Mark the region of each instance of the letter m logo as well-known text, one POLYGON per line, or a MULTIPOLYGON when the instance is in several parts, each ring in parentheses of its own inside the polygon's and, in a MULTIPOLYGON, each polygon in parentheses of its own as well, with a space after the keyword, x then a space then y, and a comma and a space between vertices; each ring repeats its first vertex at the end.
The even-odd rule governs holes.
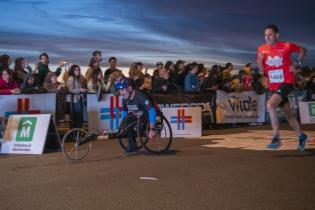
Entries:
POLYGON ((18 128, 16 137, 16 141, 32 141, 36 125, 37 118, 35 117, 22 117, 20 120, 18 128))

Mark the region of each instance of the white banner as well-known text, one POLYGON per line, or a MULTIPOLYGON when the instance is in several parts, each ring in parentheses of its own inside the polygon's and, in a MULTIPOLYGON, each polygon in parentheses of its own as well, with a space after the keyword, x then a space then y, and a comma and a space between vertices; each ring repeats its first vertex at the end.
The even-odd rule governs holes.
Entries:
POLYGON ((299 106, 300 118, 302 124, 310 124, 315 123, 315 102, 299 102, 299 106))
POLYGON ((1 153, 10 154, 42 154, 44 149, 45 144, 49 125, 51 118, 51 114, 37 114, 33 115, 10 115, 6 128, 1 148, 1 153))
POLYGON ((237 92, 228 94, 222 91, 217 91, 217 108, 216 112, 217 118, 217 123, 240 123, 261 122, 265 122, 265 94, 258 95, 253 91, 237 92))
POLYGON ((201 109, 200 107, 179 107, 177 108, 162 108, 163 115, 167 118, 171 125, 173 136, 174 137, 201 137, 202 134, 201 109))
POLYGON ((110 94, 104 94, 103 96, 103 100, 99 102, 95 94, 88 94, 87 97, 87 102, 88 122, 88 126, 89 132, 92 132, 99 129, 105 129, 116 130, 119 128, 120 120, 120 115, 122 108, 122 101, 121 97, 117 96, 114 96, 110 94))
POLYGON ((9 117, 10 115, 17 114, 44 114, 42 113, 49 114, 55 114, 56 104, 56 94, 54 93, 47 93, 45 94, 33 94, 11 95, 0 95, 0 118, 9 117))

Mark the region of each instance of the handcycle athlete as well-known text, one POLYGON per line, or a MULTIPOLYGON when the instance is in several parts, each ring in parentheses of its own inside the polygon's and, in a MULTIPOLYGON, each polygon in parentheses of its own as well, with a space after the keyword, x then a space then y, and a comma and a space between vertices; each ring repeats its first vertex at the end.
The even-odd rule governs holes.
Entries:
POLYGON ((136 137, 141 138, 144 132, 146 137, 148 138, 147 141, 154 141, 153 139, 159 137, 162 127, 157 120, 157 114, 161 121, 162 114, 158 106, 154 102, 152 98, 147 94, 136 89, 134 89, 134 85, 133 81, 127 78, 124 78, 119 81, 116 81, 115 86, 117 90, 119 90, 120 94, 122 97, 122 103, 121 124, 129 125, 139 120, 142 116, 139 116, 139 112, 145 118, 147 118, 147 123, 142 121, 142 124, 138 125, 136 130, 134 126, 124 126, 128 128, 126 130, 120 129, 120 132, 125 132, 126 136, 128 140, 128 146, 124 148, 126 153, 131 153, 137 151, 139 147, 137 144, 136 137), (138 129, 140 132, 136 133, 138 129))
POLYGON ((150 97, 143 92, 134 89, 132 80, 124 78, 114 84, 123 98, 123 103, 122 118, 118 132, 113 132, 109 130, 100 129, 90 133, 80 128, 74 128, 69 130, 64 136, 62 140, 62 151, 67 159, 73 161, 80 161, 85 159, 91 151, 93 141, 97 140, 99 136, 111 135, 115 138, 117 138, 120 144, 125 150, 126 154, 129 154, 138 150, 143 146, 148 151, 156 154, 160 154, 168 150, 172 142, 172 130, 169 122, 163 115, 163 114, 150 97))

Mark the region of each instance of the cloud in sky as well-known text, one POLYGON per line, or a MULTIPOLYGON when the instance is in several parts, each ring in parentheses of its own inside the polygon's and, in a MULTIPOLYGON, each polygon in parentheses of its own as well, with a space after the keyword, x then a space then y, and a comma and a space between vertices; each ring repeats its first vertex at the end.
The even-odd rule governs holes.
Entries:
POLYGON ((38 55, 42 52, 48 52, 52 59, 66 58, 82 65, 87 64, 93 50, 98 49, 102 50, 104 57, 117 56, 121 65, 127 66, 132 62, 140 60, 148 64, 152 64, 160 60, 164 61, 182 59, 189 61, 194 60, 208 64, 232 62, 238 64, 244 64, 250 62, 255 62, 257 47, 263 43, 263 27, 270 23, 276 23, 280 27, 281 38, 301 44, 310 50, 305 63, 315 67, 315 28, 313 23, 315 3, 304 0, 296 2, 266 0, 258 2, 243 0, 232 2, 224 0, 215 0, 211 1, 203 0, 173 0, 147 1, 143 0, 129 1, 116 0, 44 1, 14 0, 0 1, 1 17, 0 28, 0 53, 9 53, 12 57, 23 56, 36 63, 38 55))

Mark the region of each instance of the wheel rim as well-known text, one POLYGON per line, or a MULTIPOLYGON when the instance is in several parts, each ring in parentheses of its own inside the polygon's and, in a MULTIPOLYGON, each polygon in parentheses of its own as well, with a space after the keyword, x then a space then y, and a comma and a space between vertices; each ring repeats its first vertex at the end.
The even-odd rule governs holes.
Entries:
POLYGON ((79 160, 83 160, 89 153, 91 149, 92 143, 93 142, 88 142, 84 144, 80 145, 78 144, 81 142, 87 137, 88 137, 88 133, 84 130, 82 129, 74 128, 67 132, 67 133, 64 137, 62 143, 62 150, 65 156, 70 160, 74 160, 78 161, 79 160))

